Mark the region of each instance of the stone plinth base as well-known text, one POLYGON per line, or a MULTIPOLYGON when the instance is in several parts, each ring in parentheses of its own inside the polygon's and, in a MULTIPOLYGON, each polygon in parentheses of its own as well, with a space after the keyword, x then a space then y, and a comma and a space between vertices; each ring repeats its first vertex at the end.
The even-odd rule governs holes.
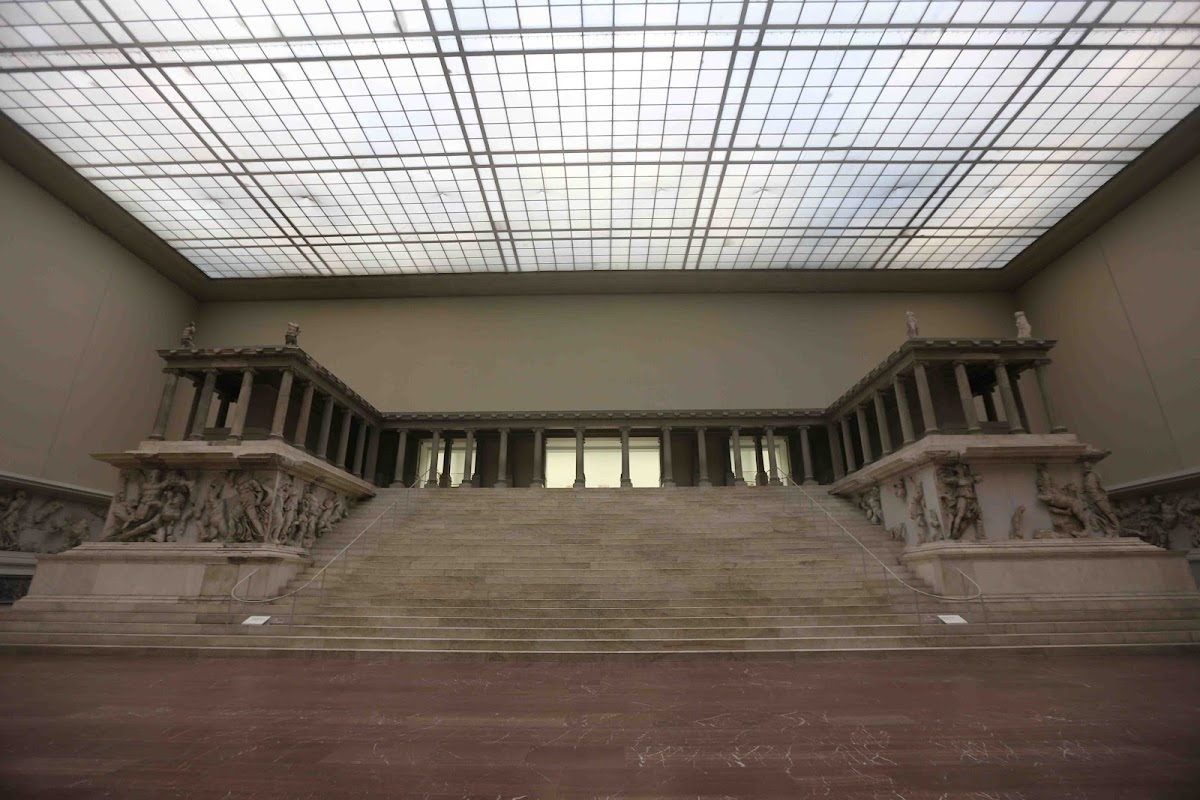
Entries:
POLYGON ((964 573, 979 584, 985 596, 1162 593, 1196 591, 1196 585, 1190 573, 1185 553, 1167 551, 1136 540, 1123 539, 1062 540, 991 542, 938 542, 907 548, 901 556, 902 562, 933 587, 938 594, 964 596, 974 593, 974 588, 958 571, 964 573))
POLYGON ((93 542, 60 554, 41 556, 28 596, 19 602, 21 606, 34 605, 37 601, 87 598, 129 600, 203 600, 227 599, 234 584, 256 569, 252 586, 242 585, 253 597, 274 593, 311 562, 300 548, 277 545, 202 543, 119 543, 93 542))

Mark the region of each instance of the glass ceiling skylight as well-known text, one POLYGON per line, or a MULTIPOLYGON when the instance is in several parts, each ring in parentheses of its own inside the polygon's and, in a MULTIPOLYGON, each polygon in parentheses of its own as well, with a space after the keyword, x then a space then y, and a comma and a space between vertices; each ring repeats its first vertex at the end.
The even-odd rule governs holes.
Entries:
POLYGON ((0 0, 0 108, 212 277, 235 277, 576 270, 999 268, 1004 265, 1200 103, 1200 2, 631 2, 475 0, 0 0))

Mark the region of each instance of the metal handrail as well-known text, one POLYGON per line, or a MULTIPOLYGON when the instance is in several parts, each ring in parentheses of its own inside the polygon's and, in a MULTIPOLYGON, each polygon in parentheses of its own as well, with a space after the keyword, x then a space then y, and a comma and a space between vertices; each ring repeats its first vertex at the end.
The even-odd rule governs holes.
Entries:
MULTIPOLYGON (((301 586, 293 590, 274 597, 254 599, 237 596, 236 592, 241 585, 254 577, 262 568, 258 567, 239 580, 232 588, 230 592, 230 607, 235 600, 240 603, 253 604, 270 603, 291 597, 293 598, 293 613, 294 617, 295 598, 317 580, 321 578, 323 588, 325 572, 344 555, 387 514, 395 509, 401 500, 397 499, 390 504, 348 543, 342 548, 306 582, 301 586)), ((415 488, 420 481, 419 477, 413 486, 405 486, 406 489, 415 488)), ((406 495, 404 499, 406 503, 410 496, 406 495)))
POLYGON ((975 588, 975 593, 969 596, 957 597, 940 595, 922 590, 909 584, 873 553, 870 548, 866 545, 838 520, 800 483, 796 481, 792 475, 784 474, 784 483, 789 483, 799 489, 806 498, 845 534, 884 569, 888 574, 904 587, 915 593, 939 600, 955 602, 968 602, 979 600, 986 624, 986 607, 984 606, 982 589, 976 581, 957 567, 953 567, 965 580, 970 582, 975 588))

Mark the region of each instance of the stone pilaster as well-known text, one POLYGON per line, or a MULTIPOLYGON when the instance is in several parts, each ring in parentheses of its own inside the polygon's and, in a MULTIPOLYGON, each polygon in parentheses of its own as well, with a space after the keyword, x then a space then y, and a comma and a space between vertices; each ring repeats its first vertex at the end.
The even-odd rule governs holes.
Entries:
POLYGON ((815 485, 816 481, 814 475, 809 434, 809 426, 800 426, 800 436, 803 473, 803 485, 815 485))
POLYGON ((1004 406, 1010 433, 1026 433, 1021 421, 1021 415, 1016 403, 1007 366, 1004 361, 997 361, 994 366, 996 379, 1004 406))
POLYGON ((281 375, 280 384, 269 438, 278 439, 283 439, 294 376, 293 370, 285 369, 281 375))
POLYGON ((166 375, 166 380, 152 431, 148 437, 152 440, 163 440, 168 426, 177 391, 180 374, 178 370, 169 369, 164 371, 166 375))
POLYGON ((620 428, 621 452, 621 473, 620 484, 622 488, 631 488, 632 486, 630 471, 630 444, 629 440, 630 436, 630 429, 626 427, 620 428))
POLYGON ((671 426, 664 426, 661 430, 661 442, 662 458, 661 460, 663 473, 661 483, 662 486, 668 488, 676 486, 673 476, 673 463, 671 447, 671 426))
POLYGON ((465 432, 464 449, 464 465, 462 479, 460 484, 460 488, 473 488, 472 460, 474 452, 474 448, 475 430, 467 428, 465 432))
POLYGON ((293 439, 293 443, 302 449, 307 449, 308 432, 315 390, 315 385, 310 381, 306 385, 302 398, 296 429, 293 439))
POLYGON ((860 444, 863 456, 864 466, 874 461, 874 457, 869 428, 865 414, 865 409, 861 404, 855 407, 855 415, 860 437, 860 444))
POLYGON ((212 368, 203 370, 205 377, 200 392, 199 401, 196 407, 196 413, 188 439, 197 441, 202 440, 210 411, 218 370, 212 368))
POLYGON ((332 420, 336 405, 334 398, 330 395, 326 396, 323 408, 316 455, 327 462, 331 462, 328 453, 332 427, 332 420))
POLYGON ((586 484, 584 449, 585 439, 585 430, 582 428, 576 428, 574 432, 576 441, 576 477, 572 488, 584 488, 586 484))
POLYGON ((255 370, 251 368, 244 368, 242 372, 241 382, 229 438, 235 441, 241 441, 244 435, 244 430, 252 395, 255 370))
POLYGON ((746 486, 743 469, 740 435, 740 427, 733 427, 731 430, 731 448, 733 452, 734 472, 734 486, 746 486))
POLYGON ((438 488, 438 472, 437 468, 438 456, 440 451, 441 435, 441 430, 434 429, 432 435, 430 453, 431 455, 426 488, 438 488))
POLYGON ((925 363, 917 362, 914 366, 914 373, 924 430, 924 435, 937 434, 939 429, 933 404, 925 363))
POLYGON ((971 434, 977 434, 982 432, 975 409, 974 399, 966 372, 965 364, 961 361, 954 361, 954 368, 955 377, 959 396, 964 416, 967 426, 967 432, 971 434))
POLYGON ((765 430, 769 464, 769 477, 768 484, 772 486, 781 486, 782 482, 779 475, 774 429, 768 426, 765 430))
POLYGON ((906 388, 903 380, 898 374, 893 381, 893 385, 896 396, 902 436, 902 444, 906 446, 915 442, 915 436, 906 388))
POLYGON ((876 390, 873 394, 873 401, 880 441, 881 449, 881 457, 889 455, 893 450, 890 432, 883 395, 880 390, 876 390))
POLYGON ((531 481, 531 488, 544 488, 545 483, 544 474, 544 430, 540 428, 534 429, 533 473, 531 481))
POLYGON ((509 428, 501 428, 499 431, 499 451, 498 472, 497 479, 494 485, 497 488, 508 488, 508 446, 509 428))

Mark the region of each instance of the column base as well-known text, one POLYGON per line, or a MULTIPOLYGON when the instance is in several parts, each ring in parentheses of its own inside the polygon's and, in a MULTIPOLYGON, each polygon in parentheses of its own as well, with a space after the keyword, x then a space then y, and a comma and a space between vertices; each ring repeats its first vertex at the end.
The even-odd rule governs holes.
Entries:
POLYGON ((285 439, 284 435, 281 433, 275 433, 273 432, 268 435, 269 439, 281 441, 285 439))
POLYGON ((586 484, 585 480, 577 479, 573 484, 572 488, 576 488, 577 489, 582 488, 586 488, 586 484))
POLYGON ((466 480, 459 484, 461 485, 457 488, 465 488, 469 489, 474 488, 473 484, 470 480, 466 480))
POLYGON ((661 484, 662 488, 674 488, 677 486, 673 480, 665 480, 661 484))
POLYGON ((155 441, 161 441, 165 440, 165 435, 157 434, 152 434, 148 436, 148 440, 155 441))
POLYGON ((204 439, 203 434, 197 434, 193 433, 188 435, 187 441, 203 441, 204 439))
POLYGON ((738 487, 744 487, 748 485, 746 481, 742 478, 735 478, 733 486, 738 487))
POLYGON ((771 478, 768 482, 768 486, 782 486, 783 484, 779 478, 775 477, 776 478, 771 478))
POLYGON ((816 486, 820 484, 814 479, 810 478, 806 478, 801 485, 806 486, 816 486))
POLYGON ((424 485, 424 488, 439 488, 439 482, 431 480, 427 480, 424 485))
POLYGON ((701 479, 698 483, 698 487, 703 488, 710 488, 712 485, 711 481, 707 479, 701 479))
POLYGON ((1061 426, 1055 426, 1051 427, 1050 432, 1053 433, 1067 433, 1068 431, 1067 427, 1059 425, 1061 426))
POLYGON ((620 484, 621 488, 634 488, 631 480, 627 478, 622 478, 620 484))
POLYGON ((535 480, 531 482, 529 489, 530 488, 537 489, 541 489, 545 488, 544 483, 540 480, 535 480))
POLYGON ((506 480, 498 480, 493 484, 493 488, 508 488, 508 484, 506 480))

